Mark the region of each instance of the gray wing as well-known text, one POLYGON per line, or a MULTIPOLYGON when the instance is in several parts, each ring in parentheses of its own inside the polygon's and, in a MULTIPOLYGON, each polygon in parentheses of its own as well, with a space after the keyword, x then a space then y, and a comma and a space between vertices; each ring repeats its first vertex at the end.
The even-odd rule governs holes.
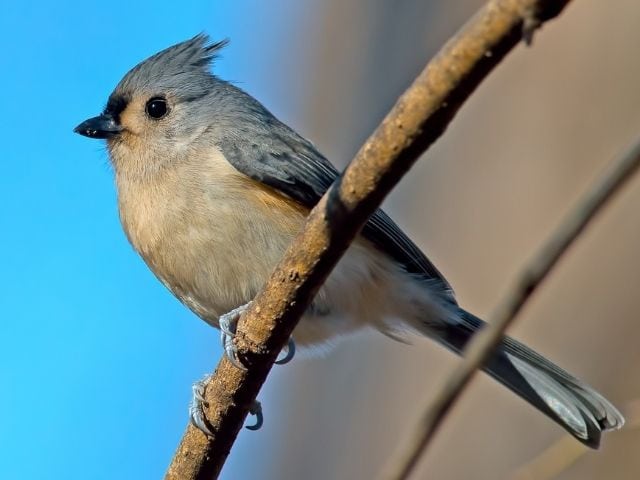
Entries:
MULTIPOLYGON (((279 122, 272 118, 271 129, 260 132, 252 138, 253 142, 247 142, 246 138, 235 142, 226 141, 219 146, 228 161, 238 170, 249 177, 268 185, 311 209, 340 174, 335 168, 313 145, 279 122)), ((418 275, 426 280, 435 280, 444 288, 452 292, 451 287, 442 275, 420 250, 382 210, 378 209, 363 228, 362 235, 381 250, 404 266, 409 273, 418 275)))

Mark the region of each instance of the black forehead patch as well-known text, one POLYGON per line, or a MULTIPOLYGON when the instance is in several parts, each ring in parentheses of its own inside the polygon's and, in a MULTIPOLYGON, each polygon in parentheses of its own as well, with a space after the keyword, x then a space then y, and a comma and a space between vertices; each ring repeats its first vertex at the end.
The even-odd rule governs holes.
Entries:
POLYGON ((130 100, 129 97, 120 93, 114 93, 109 97, 108 102, 104 110, 104 113, 109 114, 113 117, 116 122, 120 122, 120 116, 127 106, 130 100))

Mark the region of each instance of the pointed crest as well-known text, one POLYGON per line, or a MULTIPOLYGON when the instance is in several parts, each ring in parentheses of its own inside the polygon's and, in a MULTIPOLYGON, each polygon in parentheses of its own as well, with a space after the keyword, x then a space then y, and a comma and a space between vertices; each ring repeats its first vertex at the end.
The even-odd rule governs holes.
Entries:
POLYGON ((140 63, 127 73, 115 89, 114 93, 125 97, 141 91, 168 90, 178 94, 193 95, 207 88, 213 78, 210 68, 219 51, 229 43, 227 39, 212 43, 206 34, 201 33, 192 38, 163 50, 140 63))

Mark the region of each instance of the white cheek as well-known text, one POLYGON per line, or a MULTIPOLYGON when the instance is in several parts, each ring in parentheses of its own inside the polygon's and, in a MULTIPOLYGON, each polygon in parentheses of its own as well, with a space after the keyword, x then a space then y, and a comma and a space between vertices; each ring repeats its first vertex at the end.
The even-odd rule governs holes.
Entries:
POLYGON ((209 127, 203 126, 196 129, 189 135, 179 135, 179 138, 173 140, 171 147, 177 154, 188 152, 193 146, 195 142, 205 131, 209 127))

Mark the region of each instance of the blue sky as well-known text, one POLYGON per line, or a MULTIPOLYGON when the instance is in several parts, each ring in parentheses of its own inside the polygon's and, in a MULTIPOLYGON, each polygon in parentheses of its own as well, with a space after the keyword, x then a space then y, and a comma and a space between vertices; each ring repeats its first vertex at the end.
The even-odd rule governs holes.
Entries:
MULTIPOLYGON (((221 77, 235 80, 280 114, 295 109, 296 91, 279 83, 272 65, 284 59, 285 39, 296 34, 297 23, 288 20, 305 8, 293 0, 273 2, 166 1, 91 3, 76 1, 4 3, 0 19, 3 107, 1 136, 3 147, 0 198, 0 245, 5 258, 0 291, 3 318, 0 323, 0 479, 64 478, 68 479, 161 478, 185 426, 191 383, 216 364, 220 354, 217 333, 186 310, 160 285, 128 245, 117 218, 112 176, 103 144, 71 133, 75 124, 100 112, 112 88, 129 68, 156 51, 205 30, 215 38, 231 37, 232 42, 216 68, 221 77)), ((232 458, 223 478, 243 478, 249 467, 232 458)))

